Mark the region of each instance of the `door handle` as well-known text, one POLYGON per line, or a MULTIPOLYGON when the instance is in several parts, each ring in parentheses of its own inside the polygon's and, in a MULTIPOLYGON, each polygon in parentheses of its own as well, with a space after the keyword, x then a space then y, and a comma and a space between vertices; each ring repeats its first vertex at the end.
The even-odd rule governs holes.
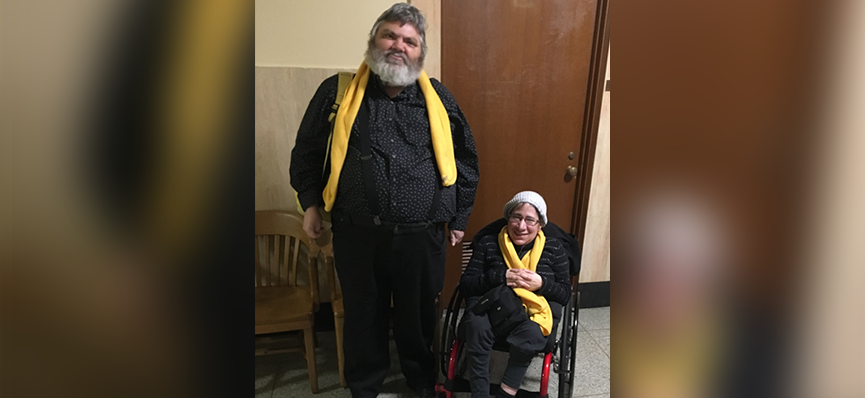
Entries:
POLYGON ((569 165, 566 170, 568 175, 569 175, 572 177, 576 177, 577 175, 577 171, 578 171, 576 167, 569 165))

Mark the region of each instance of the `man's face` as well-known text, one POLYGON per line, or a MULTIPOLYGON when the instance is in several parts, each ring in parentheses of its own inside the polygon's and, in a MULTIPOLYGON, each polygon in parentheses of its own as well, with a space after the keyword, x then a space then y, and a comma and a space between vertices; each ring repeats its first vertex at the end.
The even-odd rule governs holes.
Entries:
POLYGON ((385 62, 391 65, 412 66, 417 65, 421 54, 421 43, 419 34, 413 25, 409 24, 403 24, 401 25, 397 22, 389 22, 385 21, 379 27, 375 37, 375 50, 384 55, 385 62))

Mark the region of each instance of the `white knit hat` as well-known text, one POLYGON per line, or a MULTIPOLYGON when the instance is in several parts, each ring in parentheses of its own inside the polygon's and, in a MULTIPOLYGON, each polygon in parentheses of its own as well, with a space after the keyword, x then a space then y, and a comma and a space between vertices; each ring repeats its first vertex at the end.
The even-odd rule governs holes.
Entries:
POLYGON ((508 218, 515 207, 520 203, 528 203, 534 206, 540 216, 541 225, 547 225, 547 207, 543 198, 537 193, 533 191, 523 191, 516 194, 510 201, 505 204, 503 213, 505 218, 508 218))

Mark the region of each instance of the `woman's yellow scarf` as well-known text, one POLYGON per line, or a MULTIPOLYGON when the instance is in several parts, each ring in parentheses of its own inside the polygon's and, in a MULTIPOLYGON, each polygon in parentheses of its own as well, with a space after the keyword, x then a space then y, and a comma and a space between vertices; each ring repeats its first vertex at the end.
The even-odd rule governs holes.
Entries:
MULTIPOLYGON (((528 269, 534 272, 541 257, 545 243, 545 236, 542 230, 539 231, 531 251, 521 259, 516 252, 512 243, 507 233, 507 226, 504 226, 500 232, 498 239, 500 248, 506 263, 509 269, 514 269, 521 268, 528 269)), ((514 291, 520 298, 531 320, 535 322, 539 325, 544 336, 548 336, 551 332, 553 323, 552 312, 548 302, 545 298, 531 291, 521 288, 515 288, 514 291)))
MULTIPOLYGON (((331 173, 323 193, 325 211, 331 211, 335 200, 340 173, 345 161, 351 129, 361 105, 370 74, 369 68, 364 61, 359 67, 343 98, 342 102, 337 112, 330 151, 331 163, 331 173)), ((449 117, 445 108, 431 84, 426 72, 422 70, 418 82, 425 99, 428 113, 433 148, 443 186, 450 186, 455 183, 457 176, 449 117)))

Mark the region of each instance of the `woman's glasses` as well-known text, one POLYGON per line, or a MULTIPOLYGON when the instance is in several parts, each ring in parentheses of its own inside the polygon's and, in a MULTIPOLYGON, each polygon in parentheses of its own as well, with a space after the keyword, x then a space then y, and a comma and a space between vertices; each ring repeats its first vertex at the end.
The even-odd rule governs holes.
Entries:
POLYGON ((509 221, 514 224, 518 225, 522 221, 523 221, 529 226, 536 226, 539 222, 539 220, 529 217, 525 217, 524 219, 521 215, 517 214, 513 214, 509 217, 509 221))

